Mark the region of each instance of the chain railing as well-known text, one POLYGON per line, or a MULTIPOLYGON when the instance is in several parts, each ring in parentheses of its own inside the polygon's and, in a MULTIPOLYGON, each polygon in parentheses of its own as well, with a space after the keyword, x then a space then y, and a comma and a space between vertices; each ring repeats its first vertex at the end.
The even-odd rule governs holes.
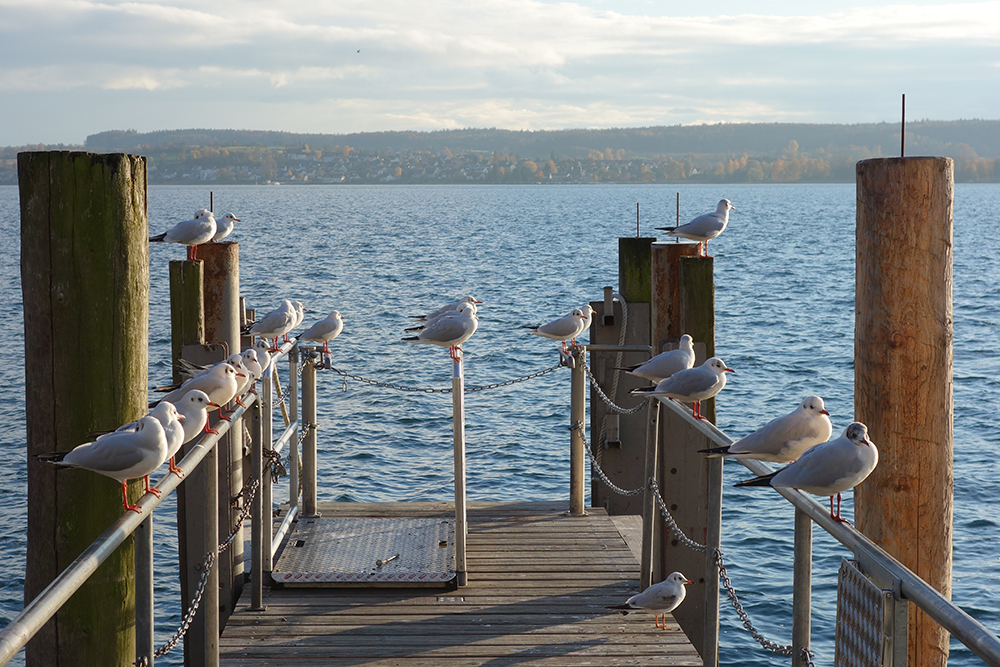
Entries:
MULTIPOLYGON (((344 378, 343 391, 347 391, 347 382, 348 378, 373 386, 400 391, 432 394, 436 393, 443 394, 452 394, 453 388, 426 388, 406 386, 384 381, 375 380, 347 372, 329 365, 329 370, 333 370, 344 378)), ((557 364, 551 367, 506 381, 484 385, 466 385, 464 389, 465 393, 471 393, 489 390, 509 386, 549 374, 561 368, 563 364, 557 364)))

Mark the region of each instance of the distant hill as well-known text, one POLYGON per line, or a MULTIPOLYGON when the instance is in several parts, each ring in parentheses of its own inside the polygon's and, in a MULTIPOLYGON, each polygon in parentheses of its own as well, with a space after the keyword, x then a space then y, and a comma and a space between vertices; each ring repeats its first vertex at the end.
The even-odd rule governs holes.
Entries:
MULTIPOLYGON (((141 133, 133 131, 107 131, 87 136, 85 149, 95 151, 133 151, 137 149, 176 146, 309 148, 323 151, 345 146, 364 151, 475 151, 508 153, 532 159, 557 155, 584 159, 593 151, 624 150, 624 157, 680 156, 690 154, 771 156, 787 152, 791 141, 796 142, 799 151, 806 153, 839 151, 863 147, 876 156, 899 155, 899 124, 830 124, 750 123, 632 128, 521 131, 494 129, 471 129, 424 132, 395 131, 346 134, 310 134, 269 131, 190 129, 141 133)), ((964 120, 960 121, 923 121, 907 123, 907 155, 939 155, 968 158, 1000 158, 1000 120, 964 120)))

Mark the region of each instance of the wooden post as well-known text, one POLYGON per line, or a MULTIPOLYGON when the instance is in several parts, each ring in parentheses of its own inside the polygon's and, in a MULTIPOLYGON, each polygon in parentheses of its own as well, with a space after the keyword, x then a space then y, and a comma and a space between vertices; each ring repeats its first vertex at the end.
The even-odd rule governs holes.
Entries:
MULTIPOLYGON (((859 530, 950 599, 951 587, 953 495, 952 295, 953 163, 949 158, 918 157, 865 160, 857 164, 857 187, 855 381, 855 418, 868 426, 870 437, 879 449, 879 463, 872 475, 855 490, 856 520, 859 530)), ((917 609, 910 614, 908 663, 909 667, 945 666, 948 654, 948 633, 917 609)))
POLYGON ((202 261, 172 260, 168 264, 171 300, 172 379, 174 384, 180 384, 183 380, 178 361, 181 357, 181 351, 184 345, 200 345, 205 343, 205 324, 203 286, 204 282, 204 265, 202 261))
POLYGON ((650 248, 655 239, 654 237, 619 237, 619 294, 629 302, 651 302, 651 275, 650 248))
POLYGON ((586 349, 579 346, 572 346, 570 350, 575 363, 571 370, 570 461, 570 491, 569 514, 573 516, 582 516, 586 514, 585 503, 585 481, 584 477, 586 456, 585 449, 585 441, 586 397, 587 381, 584 369, 586 361, 586 349))
MULTIPOLYGON (((656 352, 662 351, 668 342, 687 332, 695 339, 696 365, 714 355, 714 291, 712 258, 697 256, 697 245, 690 243, 653 244, 652 335, 656 352)), ((721 460, 707 459, 696 451, 710 446, 710 442, 684 420, 665 409, 661 414, 658 482, 666 505, 685 534, 696 542, 709 545, 710 551, 718 542, 718 523, 714 517, 721 512, 721 460)), ((658 581, 671 571, 681 571, 695 583, 688 586, 688 598, 673 614, 708 666, 717 663, 718 603, 718 575, 710 554, 700 554, 689 549, 668 531, 664 531, 664 541, 654 562, 654 579, 658 581)), ((712 422, 715 418, 714 401, 702 402, 702 413, 712 422)))
MULTIPOLYGON (((230 355, 240 351, 240 320, 242 316, 239 295, 239 248, 236 242, 206 243, 199 247, 199 255, 204 263, 204 289, 205 339, 207 343, 225 345, 230 355)), ((243 504, 232 503, 233 499, 240 497, 244 481, 243 428, 235 424, 218 443, 219 541, 226 539, 235 526, 243 504)), ((220 598, 221 621, 224 627, 242 592, 244 567, 244 553, 242 528, 228 550, 219 556, 220 598)))
MULTIPOLYGON (((145 158, 120 154, 97 155, 79 152, 36 152, 17 155, 21 208, 21 280, 24 306, 28 488, 28 521, 25 598, 29 602, 124 512, 118 483, 89 471, 57 470, 32 458, 37 453, 68 450, 86 441, 89 431, 113 429, 146 413, 149 260, 145 158)), ((26 665, 126 665, 134 659, 134 558, 131 538, 116 551, 27 646, 26 665)), ((139 484, 131 485, 132 499, 139 497, 139 484)))

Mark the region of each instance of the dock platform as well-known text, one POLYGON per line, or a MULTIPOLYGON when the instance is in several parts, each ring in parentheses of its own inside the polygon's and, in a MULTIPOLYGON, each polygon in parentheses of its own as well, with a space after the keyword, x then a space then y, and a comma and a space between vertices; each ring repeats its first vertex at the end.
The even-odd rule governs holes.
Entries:
MULTIPOLYGON (((518 503, 469 502, 468 585, 456 589, 404 588, 265 588, 265 612, 250 612, 249 590, 245 591, 220 640, 220 664, 227 667, 259 667, 294 664, 298 667, 342 665, 421 667, 450 667, 519 665, 564 666, 672 665, 691 666, 703 664, 697 652, 672 618, 665 631, 654 627, 653 614, 639 613, 622 616, 603 607, 621 602, 638 591, 639 566, 624 537, 634 522, 618 521, 622 532, 602 508, 590 508, 584 517, 568 517, 566 501, 518 503)), ((444 516, 453 509, 452 503, 415 502, 409 503, 321 503, 317 509, 323 516, 404 518, 444 516)))

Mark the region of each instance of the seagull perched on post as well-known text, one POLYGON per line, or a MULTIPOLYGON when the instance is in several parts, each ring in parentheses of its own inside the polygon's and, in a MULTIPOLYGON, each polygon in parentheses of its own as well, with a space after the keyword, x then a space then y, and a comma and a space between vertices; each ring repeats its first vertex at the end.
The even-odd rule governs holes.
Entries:
POLYGON ((686 594, 685 584, 694 583, 679 572, 674 572, 664 580, 647 588, 642 592, 629 598, 624 604, 608 606, 604 608, 618 611, 623 615, 638 611, 650 611, 655 613, 655 623, 656 627, 666 630, 666 614, 671 612, 679 606, 685 598, 686 594), (661 614, 663 618, 661 626, 660 618, 661 614))
POLYGON ((235 222, 240 222, 240 219, 230 212, 225 214, 221 219, 217 220, 217 230, 211 241, 217 242, 228 236, 233 231, 235 222))
POLYGON ((455 313, 437 318, 426 326, 417 336, 404 337, 402 340, 415 343, 431 344, 449 348, 450 357, 456 361, 460 360, 461 345, 469 339, 474 334, 478 327, 478 319, 472 310, 472 305, 463 303, 455 313))
POLYGON ((334 310, 325 318, 316 322, 309 328, 299 336, 299 340, 314 342, 318 342, 323 344, 322 351, 330 354, 329 341, 334 339, 342 332, 343 326, 343 317, 338 310, 334 310))
POLYGON ((699 216, 684 225, 673 227, 660 227, 655 229, 667 231, 668 236, 682 237, 699 242, 699 255, 707 258, 707 241, 720 235, 725 229, 729 220, 729 211, 735 209, 728 199, 722 199, 718 204, 715 212, 699 216))
POLYGON ((194 218, 178 223, 165 232, 158 235, 149 237, 149 242, 164 242, 181 244, 188 246, 188 260, 196 260, 196 250, 197 246, 212 240, 217 231, 217 224, 212 212, 202 208, 196 213, 194 218))
POLYGON ((523 327, 531 330, 531 334, 562 342, 562 351, 566 352, 566 341, 572 341, 575 345, 575 338, 586 330, 592 318, 592 311, 589 304, 583 308, 575 308, 568 314, 542 325, 528 325, 523 327))

